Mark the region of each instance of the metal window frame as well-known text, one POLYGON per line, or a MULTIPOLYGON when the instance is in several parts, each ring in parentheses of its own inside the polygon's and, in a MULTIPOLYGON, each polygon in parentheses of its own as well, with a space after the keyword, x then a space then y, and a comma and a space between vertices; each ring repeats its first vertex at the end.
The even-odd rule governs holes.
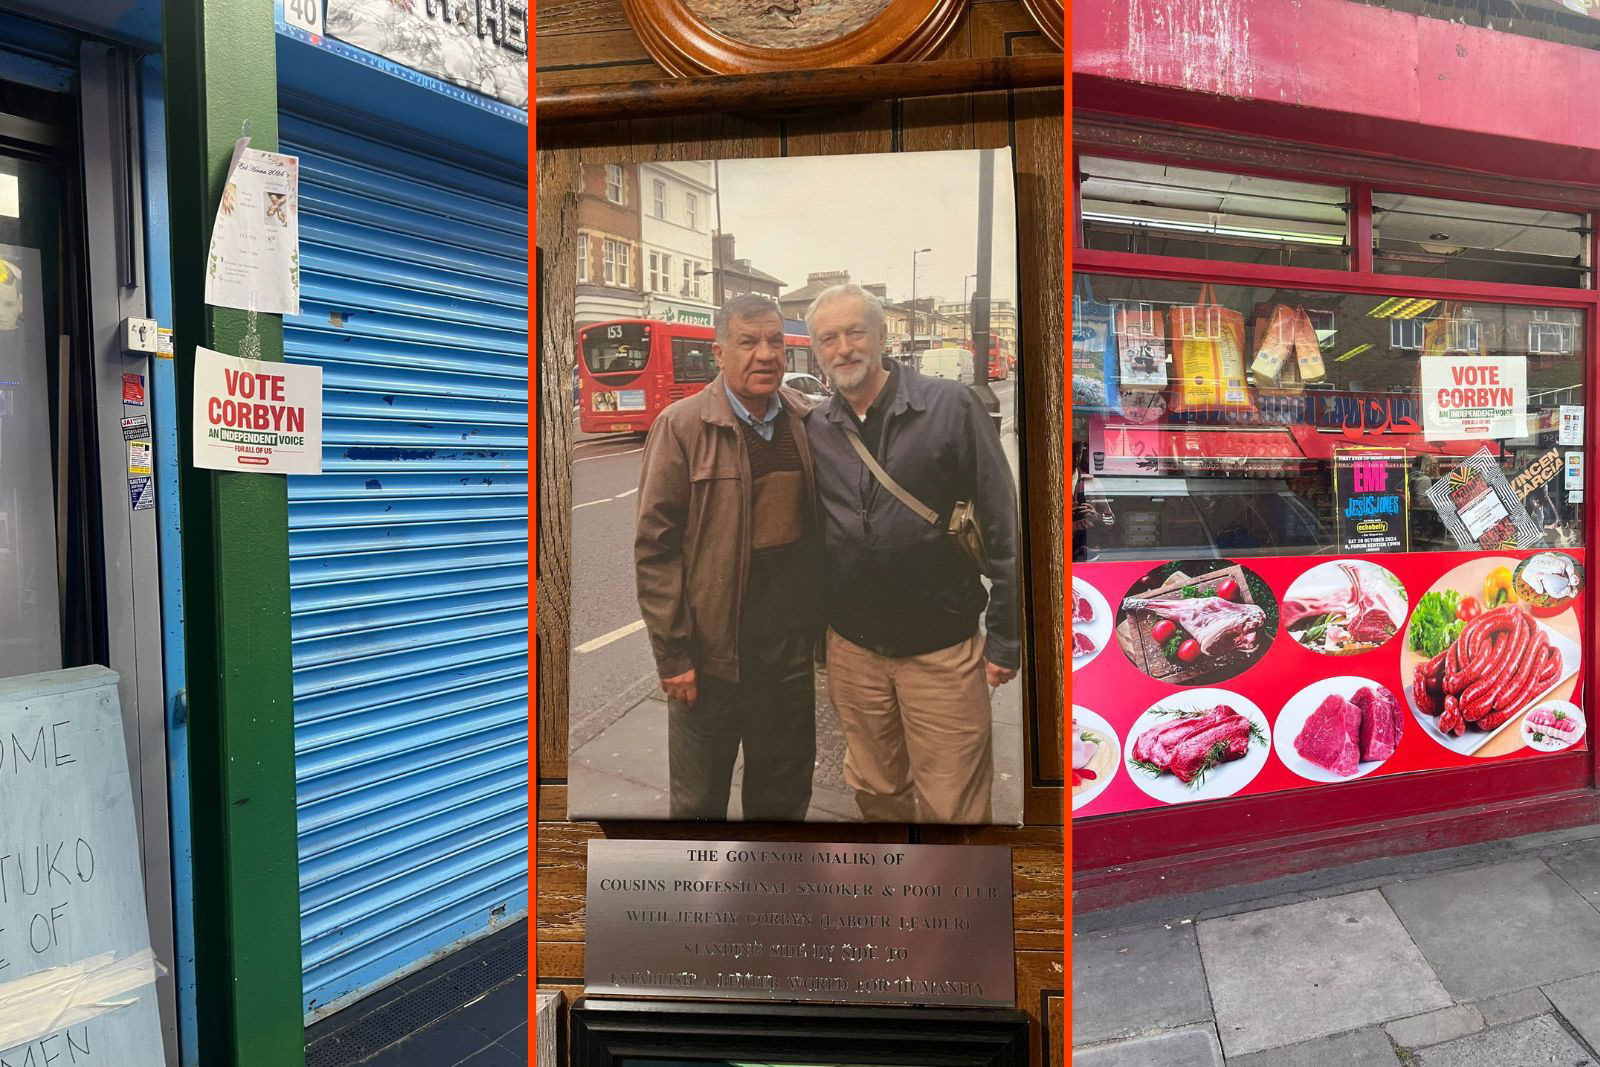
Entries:
MULTIPOLYGON (((175 961, 175 939, 161 583, 156 511, 131 509, 127 448, 120 420, 130 414, 151 415, 152 360, 147 356, 122 352, 122 320, 147 315, 140 93, 135 60, 124 48, 86 41, 80 50, 79 91, 82 178, 88 274, 89 351, 81 357, 93 362, 105 592, 108 666, 120 675, 119 691, 135 795, 151 941, 158 960, 175 961), (146 387, 143 405, 124 404, 123 374, 140 374, 146 387)), ((170 971, 155 983, 168 1064, 178 1063, 176 976, 170 971)))

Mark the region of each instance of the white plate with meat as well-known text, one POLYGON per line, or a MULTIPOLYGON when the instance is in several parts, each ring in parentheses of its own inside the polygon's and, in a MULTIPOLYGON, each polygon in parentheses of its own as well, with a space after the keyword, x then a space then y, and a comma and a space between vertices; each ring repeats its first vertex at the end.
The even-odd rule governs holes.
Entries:
POLYGON ((1174 804, 1232 796, 1248 786, 1265 764, 1272 746, 1270 727, 1265 716, 1254 703, 1236 693, 1222 689, 1200 688, 1166 697, 1142 714, 1129 730, 1123 759, 1130 777, 1141 791, 1161 803, 1174 804))
POLYGON ((1089 709, 1073 704, 1072 713, 1071 751, 1072 763, 1072 808, 1074 812, 1096 799, 1107 787, 1114 777, 1120 761, 1120 745, 1115 731, 1107 720, 1089 709))
POLYGON ((1370 679, 1354 676, 1341 676, 1317 681, 1301 690, 1285 704, 1274 725, 1274 746, 1280 760, 1295 774, 1312 782, 1333 783, 1353 780, 1376 771, 1393 754, 1403 736, 1408 715, 1392 690, 1370 679))
POLYGON ((1482 613, 1466 625, 1450 646, 1434 658, 1416 665, 1406 680, 1406 700, 1425 732, 1444 747, 1463 755, 1474 755, 1492 739, 1520 719, 1521 713, 1564 685, 1580 669, 1581 646, 1517 605, 1507 605, 1482 613))
POLYGON ((1336 656, 1356 654, 1380 648, 1400 632, 1409 612, 1408 597, 1402 581, 1387 568, 1367 560, 1336 560, 1315 565, 1294 579, 1280 605, 1280 621, 1286 633, 1304 647, 1321 654, 1336 656))
POLYGON ((1075 671, 1093 660, 1111 640, 1114 620, 1110 607, 1105 597, 1086 581, 1074 576, 1072 580, 1072 616, 1073 670, 1075 671))
POLYGON ((1546 753, 1560 751, 1572 747, 1583 739, 1586 729, 1586 723, 1583 711, 1570 701, 1556 700, 1538 704, 1522 717, 1521 730, 1524 742, 1532 749, 1546 753))

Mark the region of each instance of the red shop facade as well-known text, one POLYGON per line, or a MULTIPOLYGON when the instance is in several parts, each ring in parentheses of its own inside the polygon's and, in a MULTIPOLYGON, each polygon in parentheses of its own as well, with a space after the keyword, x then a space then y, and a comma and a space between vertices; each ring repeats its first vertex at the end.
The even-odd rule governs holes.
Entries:
POLYGON ((1600 816, 1594 723, 1596 594, 1588 549, 1595 530, 1596 353, 1600 351, 1596 218, 1600 208, 1600 122, 1586 118, 1600 81, 1600 51, 1343 0, 1225 0, 1209 5, 1076 5, 1073 17, 1074 183, 1072 849, 1075 907, 1088 910, 1400 854, 1588 823, 1600 816))

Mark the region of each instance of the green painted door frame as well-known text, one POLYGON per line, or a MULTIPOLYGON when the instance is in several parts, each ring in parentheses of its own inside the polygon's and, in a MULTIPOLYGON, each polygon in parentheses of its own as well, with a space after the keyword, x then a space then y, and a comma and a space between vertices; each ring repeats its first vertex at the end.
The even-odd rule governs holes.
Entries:
MULTIPOLYGON (((195 470, 192 464, 193 357, 196 344, 237 356, 246 331, 246 312, 208 307, 202 300, 211 226, 235 140, 248 128, 253 148, 277 147, 277 91, 273 3, 268 0, 164 0, 175 347, 177 366, 189 714, 200 1061, 208 1067, 302 1067, 304 1060, 291 674, 286 480, 280 475, 195 470)), ((260 315, 260 359, 283 361, 283 330, 280 316, 260 315)))

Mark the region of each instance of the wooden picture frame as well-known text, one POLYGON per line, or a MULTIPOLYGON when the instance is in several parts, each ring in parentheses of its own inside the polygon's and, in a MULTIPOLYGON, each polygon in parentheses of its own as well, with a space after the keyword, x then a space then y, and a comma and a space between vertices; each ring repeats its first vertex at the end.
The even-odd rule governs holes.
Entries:
POLYGON ((1024 1067, 1028 1062, 1028 1015, 1012 1009, 935 1009, 920 1007, 869 1007, 596 998, 580 997, 569 1013, 572 1067, 622 1067, 627 1062, 716 1064, 743 1060, 770 1061, 775 1050, 781 1050, 785 1062, 825 1065, 936 1063, 944 1067, 1024 1067))
MULTIPOLYGON (((741 0, 621 0, 626 16, 643 46, 660 65, 676 76, 763 73, 913 61, 928 57, 948 38, 965 10, 963 0, 876 0, 884 6, 860 25, 832 39, 794 46, 774 46, 736 37, 726 20, 711 19, 695 10, 708 3, 737 4, 741 0)), ((783 0, 798 10, 809 0, 783 0)))
POLYGON ((1064 50, 1065 44, 1065 5, 1064 0, 1021 0, 1021 4, 1044 35, 1059 49, 1064 50))

